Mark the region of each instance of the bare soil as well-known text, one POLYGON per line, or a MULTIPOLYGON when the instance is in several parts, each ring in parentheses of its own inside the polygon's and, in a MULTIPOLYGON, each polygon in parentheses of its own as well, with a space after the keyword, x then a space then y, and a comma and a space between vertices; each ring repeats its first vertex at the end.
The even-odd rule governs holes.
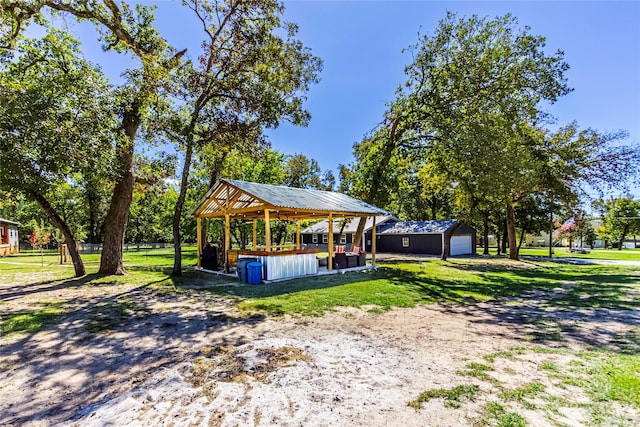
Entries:
MULTIPOLYGON (((363 309, 343 308, 319 318, 242 316, 229 301, 203 292, 163 294, 134 286, 86 286, 70 283, 62 286, 44 276, 28 287, 0 282, 0 310, 6 313, 39 308, 43 302, 62 302, 73 308, 56 323, 34 334, 16 334, 0 338, 0 425, 48 426, 53 425, 101 426, 110 425, 194 425, 375 426, 452 426, 478 424, 482 406, 499 390, 511 389, 534 382, 544 384, 547 394, 575 402, 589 401, 581 388, 558 385, 540 366, 552 364, 567 366, 575 357, 570 353, 547 354, 531 351, 495 360, 492 382, 460 374, 470 362, 489 363, 481 357, 519 347, 616 348, 616 337, 640 326, 640 311, 585 310, 556 312, 540 304, 552 294, 531 294, 515 299, 471 305, 433 305, 375 313, 363 309), (476 384, 481 389, 477 397, 454 409, 441 399, 428 400, 419 411, 407 405, 427 389, 448 388, 462 384, 476 384), (109 331, 89 332, 91 321, 99 318, 99 307, 116 310, 127 307, 109 331), (553 326, 553 340, 544 334, 553 326)), ((550 417, 541 404, 520 408, 519 413, 535 427, 554 424, 589 425, 589 414, 578 406, 567 407, 550 417)), ((619 415, 623 423, 640 424, 637 411, 623 408, 619 415)), ((31 283, 37 273, 29 274, 31 283)))

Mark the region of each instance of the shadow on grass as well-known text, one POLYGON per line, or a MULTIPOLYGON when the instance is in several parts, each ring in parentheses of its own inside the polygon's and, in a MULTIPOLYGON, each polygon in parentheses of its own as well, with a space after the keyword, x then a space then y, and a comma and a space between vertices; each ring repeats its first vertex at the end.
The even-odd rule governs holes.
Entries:
MULTIPOLYGON (((19 285, 6 289, 0 289, 0 300, 8 301, 13 299, 40 293, 48 292, 70 288, 83 286, 95 280, 104 276, 96 273, 92 273, 79 278, 73 278, 67 279, 61 278, 55 279, 51 279, 19 285)), ((72 270, 69 274, 73 275, 72 270)))
MULTIPOLYGON (((197 356, 205 344, 213 346, 241 345, 253 338, 251 331, 266 319, 259 315, 239 317, 230 314, 229 305, 211 295, 199 293, 158 293, 153 290, 157 285, 172 280, 153 274, 145 279, 137 278, 136 285, 105 295, 95 292, 83 294, 56 304, 62 311, 54 316, 40 316, 37 310, 16 312, 11 315, 37 314, 30 316, 45 323, 25 328, 22 335, 7 336, 0 355, 0 364, 7 375, 7 384, 11 383, 16 375, 17 385, 26 380, 23 387, 10 392, 25 397, 13 402, 0 415, 0 425, 21 425, 43 419, 52 424, 59 424, 81 417, 84 409, 127 391, 144 381, 158 371, 197 356), (66 377, 62 373, 73 376, 73 381, 66 377)), ((104 286, 104 277, 93 273, 79 279, 70 279, 52 283, 47 289, 62 289, 81 286, 104 286)))
MULTIPOLYGON (((526 341, 559 346, 567 339, 620 352, 638 351, 640 344, 637 286, 639 275, 638 270, 599 266, 562 267, 554 264, 547 266, 508 267, 458 261, 452 262, 422 261, 418 263, 389 263, 375 271, 306 278, 265 285, 241 285, 226 277, 218 277, 195 271, 186 271, 179 277, 168 276, 170 269, 157 267, 130 267, 132 285, 125 291, 109 295, 81 296, 65 301, 63 314, 44 327, 43 335, 29 333, 3 345, 2 364, 9 376, 19 372, 28 376, 28 390, 22 390, 25 397, 0 415, 0 425, 22 424, 44 419, 54 424, 73 419, 78 413, 77 401, 87 405, 99 403, 110 394, 116 395, 130 389, 160 369, 197 356, 204 345, 241 345, 252 339, 251 330, 265 320, 264 316, 231 317, 228 313, 229 297, 256 299, 258 309, 266 299, 309 291, 336 291, 345 286, 362 288, 353 301, 375 288, 380 298, 404 295, 406 304, 439 303, 434 309, 466 317, 470 323, 488 323, 506 326, 526 341), (629 333, 615 333, 601 324, 614 321, 632 329, 629 333), (72 388, 59 379, 60 372, 73 372, 77 379, 72 388), (126 381, 122 384, 112 384, 115 373, 126 381)), ((86 286, 107 286, 127 279, 106 279, 96 273, 79 279, 44 281, 5 291, 0 296, 4 299, 30 295, 39 292, 86 286)), ((285 307, 276 301, 261 307, 266 311, 285 311, 285 307)))
MULTIPOLYGON (((325 289, 363 282, 373 280, 380 278, 378 273, 367 271, 365 272, 355 272, 323 276, 312 276, 291 280, 258 285, 254 285, 244 284, 232 278, 221 276, 205 276, 213 278, 208 280, 213 284, 202 289, 210 293, 222 296, 230 295, 228 296, 247 298, 263 298, 296 293, 304 291, 325 289)), ((182 287, 187 287, 192 286, 188 279, 178 279, 175 286, 182 287)), ((206 274, 197 272, 201 275, 206 274)))
POLYGON ((536 295, 535 291, 539 291, 538 296, 545 298, 545 304, 549 307, 569 309, 584 308, 605 308, 615 310, 637 310, 640 303, 640 269, 598 265, 576 267, 553 263, 541 266, 533 264, 532 267, 516 268, 506 267, 500 270, 497 266, 459 263, 450 265, 452 268, 463 271, 480 273, 485 283, 481 288, 496 297, 516 296, 525 293, 536 295))

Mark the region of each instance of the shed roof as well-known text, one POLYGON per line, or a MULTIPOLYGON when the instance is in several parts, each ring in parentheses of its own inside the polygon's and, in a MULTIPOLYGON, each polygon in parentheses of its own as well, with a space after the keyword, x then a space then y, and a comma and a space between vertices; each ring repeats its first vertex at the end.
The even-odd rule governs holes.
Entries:
POLYGON ((454 226, 457 222, 457 220, 451 219, 449 220, 412 221, 397 222, 388 226, 379 233, 377 234, 439 234, 445 232, 454 226))
POLYGON ((256 183, 234 180, 221 179, 210 189, 193 212, 195 216, 206 217, 219 217, 229 214, 235 217, 253 218, 261 217, 265 209, 277 211, 280 219, 299 219, 316 217, 320 214, 327 214, 331 213, 344 216, 387 215, 386 211, 341 193, 256 183))
MULTIPOLYGON (((328 220, 325 219, 312 225, 301 231, 303 234, 316 233, 328 233, 328 220)), ((348 220, 343 230, 343 233, 356 233, 359 222, 359 219, 354 218, 348 220)), ((386 222, 392 221, 395 222, 400 220, 392 215, 376 216, 376 225, 381 225, 386 222)), ((373 225, 373 217, 367 217, 364 230, 365 232, 371 229, 373 225)), ((340 232, 341 226, 340 221, 334 221, 334 233, 340 232)))
POLYGON ((21 225, 20 223, 12 221, 2 218, 0 218, 0 223, 6 223, 14 225, 21 225))

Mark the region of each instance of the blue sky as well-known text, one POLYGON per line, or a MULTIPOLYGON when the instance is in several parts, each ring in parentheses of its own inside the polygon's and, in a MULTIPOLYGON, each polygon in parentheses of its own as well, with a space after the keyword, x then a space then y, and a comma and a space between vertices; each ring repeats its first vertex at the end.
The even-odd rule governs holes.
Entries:
MULTIPOLYGON (((511 13, 519 19, 521 25, 529 25, 533 33, 546 37, 549 53, 562 49, 571 68, 567 74, 574 91, 546 109, 557 117, 559 126, 576 120, 581 127, 591 127, 602 131, 624 129, 630 133, 626 144, 640 144, 640 1, 562 2, 539 1, 535 2, 347 1, 285 1, 285 19, 300 25, 299 38, 325 61, 320 83, 311 88, 306 106, 313 116, 307 128, 298 128, 286 124, 268 133, 274 148, 288 154, 301 153, 317 160, 323 169, 335 169, 339 163, 347 164, 352 161, 352 146, 380 122, 387 102, 393 99, 396 87, 404 81, 403 67, 411 62, 411 56, 401 51, 418 40, 418 33, 431 34, 448 10, 457 12, 460 16, 474 14, 491 17, 511 13)), ((193 55, 197 54, 200 37, 193 18, 175 2, 157 2, 157 23, 163 35, 178 49, 187 47, 193 55)), ((103 65, 105 71, 112 75, 127 64, 113 53, 107 62, 96 43, 95 31, 76 27, 90 57, 103 65)))

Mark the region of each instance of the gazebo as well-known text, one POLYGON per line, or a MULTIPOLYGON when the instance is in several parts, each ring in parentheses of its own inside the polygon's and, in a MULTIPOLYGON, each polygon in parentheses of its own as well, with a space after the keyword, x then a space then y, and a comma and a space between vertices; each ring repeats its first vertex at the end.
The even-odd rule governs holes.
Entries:
MULTIPOLYGON (((209 190, 193 212, 197 222, 198 268, 201 268, 201 258, 203 246, 201 231, 201 218, 224 218, 225 223, 224 252, 225 263, 228 267, 229 254, 231 249, 230 238, 230 219, 253 220, 253 251, 240 251, 240 255, 259 255, 263 257, 279 257, 317 253, 317 250, 306 250, 301 248, 300 229, 300 221, 312 219, 329 219, 329 229, 333 230, 333 221, 337 219, 374 216, 379 215, 388 215, 387 211, 340 193, 255 183, 235 180, 220 179, 209 190), (270 220, 296 221, 297 225, 295 244, 295 249, 272 245, 271 239, 270 220), (265 220, 265 244, 261 251, 257 251, 257 219, 265 220)), ((329 233, 327 267, 330 272, 333 268, 334 239, 332 233, 329 233)), ((372 264, 375 264, 375 234, 373 234, 371 247, 372 264)), ((286 259, 291 262, 292 257, 286 259)))

